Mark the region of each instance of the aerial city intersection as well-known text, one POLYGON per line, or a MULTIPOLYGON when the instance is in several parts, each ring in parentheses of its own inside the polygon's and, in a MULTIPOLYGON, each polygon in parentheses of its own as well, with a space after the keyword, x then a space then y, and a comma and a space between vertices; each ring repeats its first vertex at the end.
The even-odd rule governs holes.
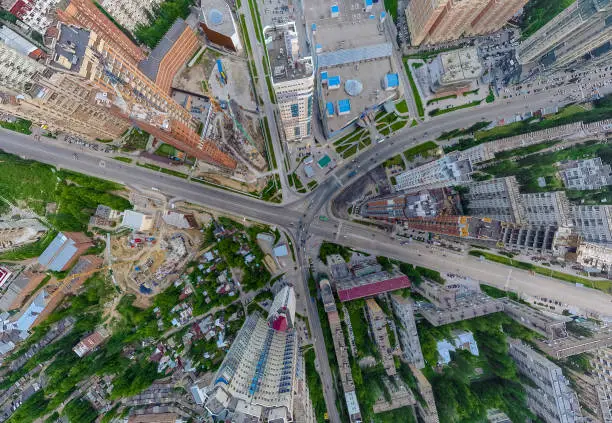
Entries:
POLYGON ((0 8, 0 422, 127 423, 230 422, 242 423, 479 422, 612 423, 612 126, 612 3, 608 0, 407 1, 167 0, 2 0, 0 8))

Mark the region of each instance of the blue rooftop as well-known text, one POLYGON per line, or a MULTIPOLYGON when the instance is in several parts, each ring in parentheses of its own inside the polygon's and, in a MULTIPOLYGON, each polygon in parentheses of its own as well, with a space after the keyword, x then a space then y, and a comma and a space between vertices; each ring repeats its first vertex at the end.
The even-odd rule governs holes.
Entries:
POLYGON ((326 81, 328 78, 328 73, 327 71, 323 71, 322 73, 321 71, 321 79, 322 81, 326 81))
POLYGON ((329 116, 333 116, 335 113, 335 109, 333 103, 334 102, 328 102, 326 103, 327 115, 329 116))
POLYGON ((331 8, 330 7, 332 13, 338 13, 339 11, 339 6, 337 5, 332 5, 331 8))
POLYGON ((338 101, 338 107, 339 113, 343 113, 350 112, 351 108, 350 101, 349 99, 343 99, 338 101))
POLYGON ((397 73, 393 73, 391 74, 387 74, 386 77, 387 86, 390 87, 394 87, 394 88, 399 86, 399 78, 397 73))
POLYGON ((62 271, 65 266, 73 257, 77 251, 77 248, 74 241, 60 232, 38 258, 38 262, 43 266, 50 270, 57 271, 62 271))
POLYGON ((365 5, 367 6, 371 6, 373 4, 372 0, 365 0, 365 5))
POLYGON ((339 86, 341 82, 341 80, 340 76, 330 76, 332 77, 328 77, 328 85, 331 86, 339 86))
POLYGON ((312 31, 315 31, 316 29, 317 28, 315 23, 313 23, 311 27, 312 31))

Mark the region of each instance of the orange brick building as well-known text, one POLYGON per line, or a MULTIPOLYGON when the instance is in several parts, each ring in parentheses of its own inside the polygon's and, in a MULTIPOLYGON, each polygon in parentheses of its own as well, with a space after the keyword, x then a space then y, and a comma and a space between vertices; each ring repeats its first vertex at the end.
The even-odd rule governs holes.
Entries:
POLYGON ((200 44, 195 32, 188 26, 184 20, 179 18, 175 22, 146 59, 139 63, 138 68, 162 90, 167 93, 170 93, 172 82, 179 69, 193 56, 200 46, 200 44))
POLYGON ((96 6, 91 0, 64 0, 58 4, 57 11, 57 17, 62 22, 79 26, 93 31, 110 44, 125 57, 130 59, 134 64, 146 58, 144 52, 133 42, 105 15, 96 6))

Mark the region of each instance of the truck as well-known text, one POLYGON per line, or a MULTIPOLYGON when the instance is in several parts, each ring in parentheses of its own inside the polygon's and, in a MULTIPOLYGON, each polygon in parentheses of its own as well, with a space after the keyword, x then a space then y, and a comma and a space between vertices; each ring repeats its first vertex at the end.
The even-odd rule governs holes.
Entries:
POLYGON ((320 222, 321 221, 327 221, 329 220, 327 216, 321 215, 319 217, 320 222))

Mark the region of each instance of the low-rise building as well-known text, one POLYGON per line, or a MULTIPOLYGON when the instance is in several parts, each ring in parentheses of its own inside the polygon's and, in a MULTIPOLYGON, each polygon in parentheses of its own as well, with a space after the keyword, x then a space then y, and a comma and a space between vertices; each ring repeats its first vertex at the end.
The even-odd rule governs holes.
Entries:
POLYGON ((455 92, 469 87, 482 76, 484 69, 480 61, 476 47, 468 47, 442 53, 435 57, 431 63, 427 65, 430 79, 430 86, 433 91, 438 94, 442 93, 455 92))
POLYGON ((83 253, 88 249, 93 246, 92 240, 83 233, 73 232, 60 232, 38 258, 38 263, 49 270, 58 271, 63 271, 68 269, 77 259, 83 253))
POLYGON ((121 226, 129 228, 135 231, 140 231, 145 232, 150 230, 153 228, 154 220, 155 220, 153 215, 147 213, 143 213, 130 210, 124 211, 121 226))
POLYGON ((1 266, 0 267, 0 288, 2 288, 6 282, 8 282, 11 277, 13 273, 8 268, 1 266))
POLYGON ((342 256, 338 254, 331 254, 327 256, 327 265, 332 279, 335 280, 343 279, 349 276, 349 270, 348 266, 346 262, 342 256))
POLYGON ((559 163, 559 173, 566 189, 581 190, 596 190, 612 184, 612 167, 608 164, 604 165, 600 156, 595 158, 580 160, 570 160, 559 163))
POLYGON ((577 250, 577 262, 586 268, 586 270, 590 272, 597 271, 609 273, 612 271, 612 247, 600 244, 585 242, 581 242, 577 250))
POLYGON ((190 213, 175 212, 170 210, 162 215, 162 219, 166 224, 182 229, 197 229, 199 226, 195 218, 194 214, 190 213))
POLYGON ((108 337, 108 333, 103 329, 100 329, 95 331, 80 341, 72 350, 80 357, 82 357, 94 350, 108 337))
POLYGON ((336 281, 336 288, 338 296, 341 302, 349 301, 360 298, 368 297, 404 288, 409 288, 411 283, 407 276, 396 270, 388 271, 382 271, 358 277, 345 279, 336 281))
POLYGON ((471 181, 472 166, 469 159, 463 159, 458 155, 447 155, 442 158, 412 169, 406 171, 395 176, 396 182, 394 189, 398 191, 414 189, 435 188, 445 187, 471 181))
POLYGON ((477 344, 473 336, 472 332, 468 331, 456 330, 452 332, 452 338, 450 341, 446 339, 437 342, 437 349, 440 360, 439 364, 448 364, 451 360, 450 352, 459 349, 469 351, 473 356, 478 356, 479 352, 477 344))
POLYGON ((515 363, 519 373, 530 380, 531 384, 523 384, 527 394, 527 403, 530 409, 547 423, 575 423, 582 422, 582 412, 575 392, 571 389, 569 381, 564 376, 561 368, 520 341, 514 340, 509 345, 508 353, 515 363))
POLYGON ((565 323, 572 320, 568 317, 564 317, 554 318, 540 311, 529 306, 512 300, 508 298, 503 298, 499 300, 503 305, 503 309, 504 313, 522 325, 552 340, 568 336, 565 323))
POLYGON ((445 210, 447 199, 451 194, 450 189, 442 188, 438 189, 423 190, 407 194, 393 195, 369 200, 361 205, 359 211, 361 215, 367 218, 383 220, 391 222, 398 222, 407 217, 432 217, 438 215, 441 211, 445 210))

